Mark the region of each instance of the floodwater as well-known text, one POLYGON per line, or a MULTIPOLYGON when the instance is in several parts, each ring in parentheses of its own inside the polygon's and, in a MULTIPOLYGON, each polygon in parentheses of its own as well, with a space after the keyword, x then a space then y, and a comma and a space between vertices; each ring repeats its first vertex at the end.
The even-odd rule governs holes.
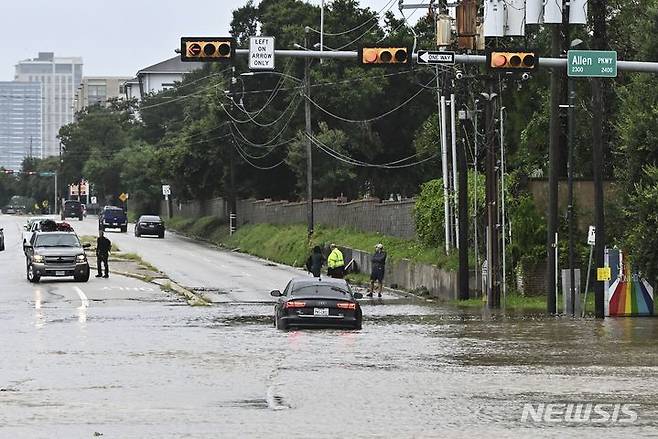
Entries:
POLYGON ((658 433, 658 320, 653 318, 585 320, 528 315, 506 316, 477 311, 465 311, 421 301, 365 301, 363 331, 321 330, 276 331, 271 322, 272 304, 222 304, 207 308, 182 306, 178 302, 145 300, 128 307, 93 301, 83 320, 74 308, 19 306, 20 312, 0 312, 2 350, 0 392, 0 438, 120 438, 297 437, 301 438, 374 437, 386 438, 491 437, 655 437, 658 433), (637 419, 632 422, 551 422, 522 419, 524 404, 545 404, 636 404, 637 419))

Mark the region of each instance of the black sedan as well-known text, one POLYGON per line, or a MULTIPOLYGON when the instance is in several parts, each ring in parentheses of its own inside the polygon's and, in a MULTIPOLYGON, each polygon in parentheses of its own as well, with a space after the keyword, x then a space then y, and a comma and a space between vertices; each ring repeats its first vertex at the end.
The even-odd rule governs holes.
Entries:
POLYGON ((138 220, 135 226, 134 232, 136 237, 139 237, 143 235, 156 235, 160 238, 164 238, 165 232, 165 226, 163 220, 159 216, 151 215, 142 215, 138 220))
POLYGON ((283 291, 275 290, 271 292, 271 296, 279 298, 275 306, 275 326, 279 329, 287 329, 291 327, 342 327, 356 329, 362 329, 362 312, 359 304, 356 299, 362 298, 362 293, 352 292, 348 283, 342 279, 304 277, 292 279, 283 291))

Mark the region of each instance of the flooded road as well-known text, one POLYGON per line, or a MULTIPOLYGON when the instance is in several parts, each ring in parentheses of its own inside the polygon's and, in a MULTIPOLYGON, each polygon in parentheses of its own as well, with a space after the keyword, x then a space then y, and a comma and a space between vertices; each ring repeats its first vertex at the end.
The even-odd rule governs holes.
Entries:
MULTIPOLYGON (((658 319, 643 318, 596 321, 526 315, 507 316, 462 310, 418 300, 363 300, 364 325, 361 331, 322 330, 278 331, 272 325, 271 303, 225 302, 208 307, 189 307, 179 300, 138 281, 116 276, 83 284, 47 281, 37 286, 25 282, 22 264, 10 251, 0 254, 0 338, 3 354, 0 358, 0 438, 73 438, 344 437, 419 438, 470 437, 656 437, 658 421, 658 319), (570 403, 604 404, 612 414, 615 404, 631 404, 637 419, 629 422, 618 412, 620 422, 566 422, 558 416, 523 419, 524 405, 558 408, 570 403), (74 289, 77 285, 89 300, 81 318, 83 302, 74 289)), ((266 283, 266 272, 258 273, 266 283)))

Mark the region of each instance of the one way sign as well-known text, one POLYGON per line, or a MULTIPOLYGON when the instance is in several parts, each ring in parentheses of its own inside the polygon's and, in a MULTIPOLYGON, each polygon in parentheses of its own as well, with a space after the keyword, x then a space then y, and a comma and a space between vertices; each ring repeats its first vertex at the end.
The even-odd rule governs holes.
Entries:
POLYGON ((455 64, 455 52, 441 51, 433 51, 417 50, 417 64, 455 64))

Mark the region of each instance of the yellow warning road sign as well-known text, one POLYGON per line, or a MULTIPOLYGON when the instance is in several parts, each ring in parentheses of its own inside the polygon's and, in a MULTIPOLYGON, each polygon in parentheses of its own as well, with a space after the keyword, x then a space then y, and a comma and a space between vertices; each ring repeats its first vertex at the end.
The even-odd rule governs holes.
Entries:
POLYGON ((597 268, 597 280, 600 281, 609 281, 611 278, 611 271, 610 267, 605 267, 601 268, 597 268))

